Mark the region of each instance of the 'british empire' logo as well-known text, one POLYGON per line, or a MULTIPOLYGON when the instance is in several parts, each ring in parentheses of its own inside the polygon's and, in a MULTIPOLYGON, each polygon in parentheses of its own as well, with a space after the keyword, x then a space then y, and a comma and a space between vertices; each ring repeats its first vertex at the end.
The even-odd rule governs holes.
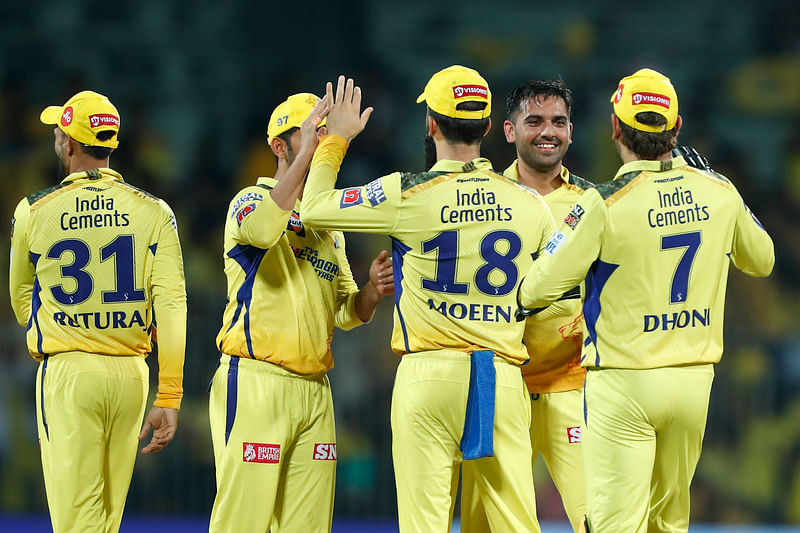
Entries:
POLYGON ((243 462, 254 463, 259 463, 276 464, 280 462, 280 445, 274 444, 243 442, 243 462))

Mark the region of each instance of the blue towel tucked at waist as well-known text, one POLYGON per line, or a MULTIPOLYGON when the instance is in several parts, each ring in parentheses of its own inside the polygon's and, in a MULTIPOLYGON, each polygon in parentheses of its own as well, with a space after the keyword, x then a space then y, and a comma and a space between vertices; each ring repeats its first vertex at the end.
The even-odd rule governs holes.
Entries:
POLYGON ((491 350, 472 351, 469 388, 464 428, 460 448, 464 460, 470 460, 493 456, 493 431, 495 407, 496 376, 493 362, 494 354, 491 350))

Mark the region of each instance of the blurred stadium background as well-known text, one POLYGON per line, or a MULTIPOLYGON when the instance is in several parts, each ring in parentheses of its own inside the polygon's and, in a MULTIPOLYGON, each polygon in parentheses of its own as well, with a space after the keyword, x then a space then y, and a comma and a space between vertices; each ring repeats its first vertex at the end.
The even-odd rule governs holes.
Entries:
MULTIPOLYGON (((717 370, 703 453, 693 485, 693 523, 730 524, 728 531, 756 531, 751 524, 782 525, 780 531, 800 531, 800 348, 800 225, 800 7, 792 0, 630 2, 424 1, 353 0, 347 3, 184 0, 33 0, 0 3, 0 234, 7 235, 17 199, 58 181, 50 129, 37 121, 40 110, 88 87, 108 95, 122 114, 121 145, 110 161, 128 181, 166 199, 176 212, 184 251, 189 299, 189 332, 185 370, 185 395, 177 437, 163 453, 138 458, 122 531, 149 530, 203 530, 215 493, 213 461, 207 418, 207 388, 218 358, 214 343, 226 295, 221 252, 224 215, 230 196, 260 175, 272 175, 275 163, 265 144, 266 116, 290 92, 323 92, 324 82, 343 72, 356 78, 375 113, 364 134, 355 141, 342 169, 340 185, 357 185, 396 169, 422 170, 423 108, 413 102, 431 73, 454 62, 476 67, 490 82, 494 94, 493 127, 483 151, 501 171, 514 156, 502 135, 505 96, 514 85, 527 79, 563 77, 574 93, 574 142, 564 162, 574 172, 599 183, 612 177, 619 164, 610 136, 608 99, 620 78, 646 65, 666 73, 677 87, 684 124, 679 141, 693 145, 735 183, 775 240, 777 259, 774 275, 763 281, 731 273, 726 321, 726 353, 717 370)), ((397 357, 388 349, 392 307, 385 301, 371 325, 334 336, 335 367, 331 375, 337 420, 339 458, 334 530, 391 531, 396 514, 390 445, 389 404, 397 357)), ((23 330, 16 325, 3 282, 0 325, 0 531, 48 530, 35 424, 33 385, 36 366, 26 353, 23 330)), ((564 531, 560 500, 540 461, 537 500, 546 533, 564 531)), ((389 240, 350 234, 348 252, 357 280, 365 280, 370 260, 389 240)), ((0 261, 5 265, 9 240, 1 239, 0 261)))

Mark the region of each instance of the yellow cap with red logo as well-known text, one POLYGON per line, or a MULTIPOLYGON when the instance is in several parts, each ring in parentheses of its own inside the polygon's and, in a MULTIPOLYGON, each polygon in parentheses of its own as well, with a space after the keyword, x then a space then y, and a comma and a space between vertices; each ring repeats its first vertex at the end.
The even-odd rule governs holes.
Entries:
POLYGON ((633 74, 620 80, 617 90, 611 96, 614 112, 621 121, 632 128, 647 132, 660 132, 674 129, 678 116, 678 101, 677 94, 669 78, 654 70, 645 68, 637 71, 633 74), (666 118, 666 124, 658 126, 645 124, 636 120, 636 115, 642 112, 654 112, 666 118))
MULTIPOLYGON (((277 106, 270 116, 267 129, 268 143, 271 143, 274 138, 295 127, 300 127, 303 122, 309 117, 313 109, 321 99, 312 93, 299 93, 290 96, 283 102, 277 106)), ((319 127, 325 125, 325 118, 316 126, 319 127)))
POLYGON ((422 94, 417 98, 416 103, 426 102, 428 107, 435 112, 448 117, 466 119, 481 119, 491 116, 491 93, 487 82, 476 70, 458 65, 453 65, 434 74, 427 83, 422 94), (469 101, 482 102, 486 103, 485 108, 478 110, 471 110, 457 109, 458 104, 469 101))
POLYGON ((87 90, 78 93, 72 97, 62 106, 49 106, 41 112, 40 119, 42 123, 56 125, 73 139, 85 145, 114 148, 118 146, 118 133, 120 126, 119 112, 106 96, 87 90), (112 131, 113 135, 105 140, 98 139, 97 134, 102 131, 112 131))

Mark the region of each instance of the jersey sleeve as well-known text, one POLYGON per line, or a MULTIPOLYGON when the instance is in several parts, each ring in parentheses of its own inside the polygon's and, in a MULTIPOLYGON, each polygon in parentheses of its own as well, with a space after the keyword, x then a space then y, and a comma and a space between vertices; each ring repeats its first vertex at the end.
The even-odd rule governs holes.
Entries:
POLYGON ((356 297, 359 291, 358 285, 354 279, 348 260, 344 252, 345 248, 343 235, 337 234, 342 244, 342 258, 340 262, 340 268, 339 281, 337 285, 336 296, 335 326, 344 330, 349 330, 364 323, 358 316, 355 309, 355 303, 356 297))
POLYGON ((340 189, 335 189, 336 178, 347 148, 347 140, 336 135, 327 135, 322 139, 314 155, 303 194, 301 210, 301 218, 305 224, 320 229, 363 232, 368 233, 391 234, 397 224, 401 199, 400 174, 396 173, 379 178, 363 186, 340 189))
POLYGON ((35 274, 35 266, 31 259, 27 242, 27 237, 30 214, 30 206, 27 199, 23 198, 17 205, 11 224, 11 238, 9 284, 9 291, 12 307, 18 323, 24 326, 28 323, 31 312, 31 305, 35 274))
POLYGON ((549 239, 543 251, 534 262, 520 286, 518 296, 521 307, 528 309, 545 307, 562 296, 567 291, 576 287, 585 277, 591 265, 598 256, 607 215, 607 209, 600 195, 591 188, 573 208, 573 213, 581 213, 577 222, 562 222, 549 239))
POLYGON ((248 187, 232 202, 229 217, 235 219, 232 225, 234 229, 234 240, 240 243, 254 246, 263 249, 268 249, 274 245, 286 229, 292 211, 285 211, 275 203, 266 187, 248 187))
POLYGON ((155 406, 179 409, 183 393, 182 385, 186 335, 186 295, 182 255, 174 216, 169 208, 164 204, 169 213, 162 227, 155 248, 155 255, 150 287, 156 324, 154 336, 157 346, 159 371, 158 376, 158 389, 155 406))
POLYGON ((754 276, 766 276, 770 274, 775 262, 774 245, 772 240, 760 222, 742 200, 738 209, 731 253, 731 259, 736 267, 745 273, 754 276))

